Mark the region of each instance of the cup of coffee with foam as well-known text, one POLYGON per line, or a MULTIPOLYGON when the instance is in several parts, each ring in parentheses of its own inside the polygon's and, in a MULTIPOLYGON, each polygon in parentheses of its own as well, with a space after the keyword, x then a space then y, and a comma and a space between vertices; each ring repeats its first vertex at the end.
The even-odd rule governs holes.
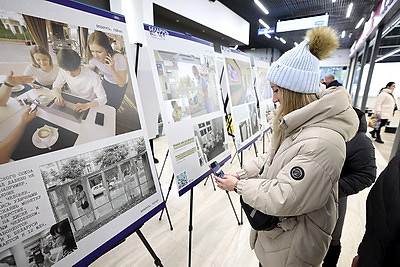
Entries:
POLYGON ((51 139, 52 133, 50 129, 46 127, 43 127, 38 130, 37 135, 39 139, 41 142, 45 142, 49 141, 50 137, 51 139))

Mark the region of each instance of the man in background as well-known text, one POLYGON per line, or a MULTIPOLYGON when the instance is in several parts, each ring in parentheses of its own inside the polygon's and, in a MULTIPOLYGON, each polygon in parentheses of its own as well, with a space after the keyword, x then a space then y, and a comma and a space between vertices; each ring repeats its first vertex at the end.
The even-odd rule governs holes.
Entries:
POLYGON ((336 86, 341 86, 343 85, 336 80, 334 75, 333 74, 329 74, 325 76, 326 88, 328 89, 330 87, 335 86, 338 87, 336 86))

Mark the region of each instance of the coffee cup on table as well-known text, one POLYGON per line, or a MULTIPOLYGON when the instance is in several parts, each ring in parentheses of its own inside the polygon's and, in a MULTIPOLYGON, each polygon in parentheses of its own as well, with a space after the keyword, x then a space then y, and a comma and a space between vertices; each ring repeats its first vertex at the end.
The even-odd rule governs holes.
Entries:
POLYGON ((52 134, 51 130, 50 129, 46 127, 41 127, 43 128, 38 129, 38 131, 37 135, 40 141, 42 142, 46 142, 51 138, 52 134))

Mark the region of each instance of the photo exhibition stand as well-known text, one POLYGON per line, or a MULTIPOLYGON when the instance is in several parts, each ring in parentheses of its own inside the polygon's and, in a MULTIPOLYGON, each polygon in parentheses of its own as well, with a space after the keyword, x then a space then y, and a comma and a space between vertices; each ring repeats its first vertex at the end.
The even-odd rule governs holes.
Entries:
MULTIPOLYGON (((255 152, 256 157, 258 156, 257 149, 255 142, 260 136, 258 136, 252 140, 247 144, 243 147, 239 149, 237 148, 235 140, 235 135, 229 130, 233 128, 232 123, 232 116, 227 112, 227 108, 229 101, 229 96, 230 95, 226 94, 226 98, 221 100, 223 101, 224 107, 224 111, 226 120, 228 135, 232 137, 232 139, 235 149, 235 153, 230 162, 231 165, 234 159, 236 155, 237 156, 241 169, 243 166, 243 150, 247 148, 253 144, 255 152)), ((238 225, 243 225, 243 210, 241 207, 240 222, 228 191, 226 191, 227 194, 230 201, 235 214, 235 216, 238 222, 238 225)), ((222 86, 222 81, 225 68, 223 65, 222 68, 219 83, 221 92, 221 96, 223 99, 222 86)), ((263 137, 263 153, 264 151, 264 135, 263 137)))
MULTIPOLYGON (((165 209, 170 227, 171 232, 173 229, 172 223, 170 217, 166 203, 167 199, 168 199, 170 190, 172 186, 173 177, 171 180, 170 186, 169 187, 167 196, 164 199, 164 195, 162 190, 160 181, 161 175, 163 171, 167 157, 168 157, 169 150, 168 149, 161 169, 159 176, 158 174, 158 181, 160 185, 160 189, 164 204, 164 208, 161 212, 159 219, 161 221, 164 210, 165 209)), ((135 43, 136 47, 135 69, 135 71, 136 77, 138 74, 138 68, 139 62, 140 48, 144 46, 140 43, 135 43)), ((154 151, 152 151, 153 156, 154 158, 154 151)))
MULTIPOLYGON (((153 257, 155 266, 159 267, 163 267, 163 265, 160 259, 152 248, 151 246, 143 234, 140 229, 143 225, 144 224, 142 224, 130 233, 127 234, 126 237, 114 246, 115 247, 124 242, 126 239, 128 237, 134 233, 136 233, 152 257, 153 257)), ((142 43, 136 43, 136 52, 135 69, 135 73, 137 77, 138 64, 139 54, 140 47, 142 47, 142 43)), ((163 199, 164 207, 162 210, 162 212, 165 208, 170 225, 170 229, 173 230, 171 222, 168 211, 166 205, 166 201, 164 198, 164 196, 160 185, 161 194, 163 199)), ((158 179, 158 180, 160 184, 159 177, 158 179)), ((109 249, 110 251, 113 247, 109 249)))

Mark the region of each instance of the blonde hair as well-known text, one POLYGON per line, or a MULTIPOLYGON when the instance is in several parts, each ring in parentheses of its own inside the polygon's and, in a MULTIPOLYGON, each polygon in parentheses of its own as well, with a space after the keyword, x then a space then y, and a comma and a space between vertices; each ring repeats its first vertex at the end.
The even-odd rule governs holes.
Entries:
POLYGON ((279 86, 277 86, 281 92, 282 97, 281 98, 280 105, 275 115, 273 123, 273 147, 278 148, 283 141, 285 136, 284 135, 284 129, 279 127, 281 120, 284 116, 296 110, 301 108, 318 99, 317 95, 314 93, 306 94, 292 91, 279 86))

